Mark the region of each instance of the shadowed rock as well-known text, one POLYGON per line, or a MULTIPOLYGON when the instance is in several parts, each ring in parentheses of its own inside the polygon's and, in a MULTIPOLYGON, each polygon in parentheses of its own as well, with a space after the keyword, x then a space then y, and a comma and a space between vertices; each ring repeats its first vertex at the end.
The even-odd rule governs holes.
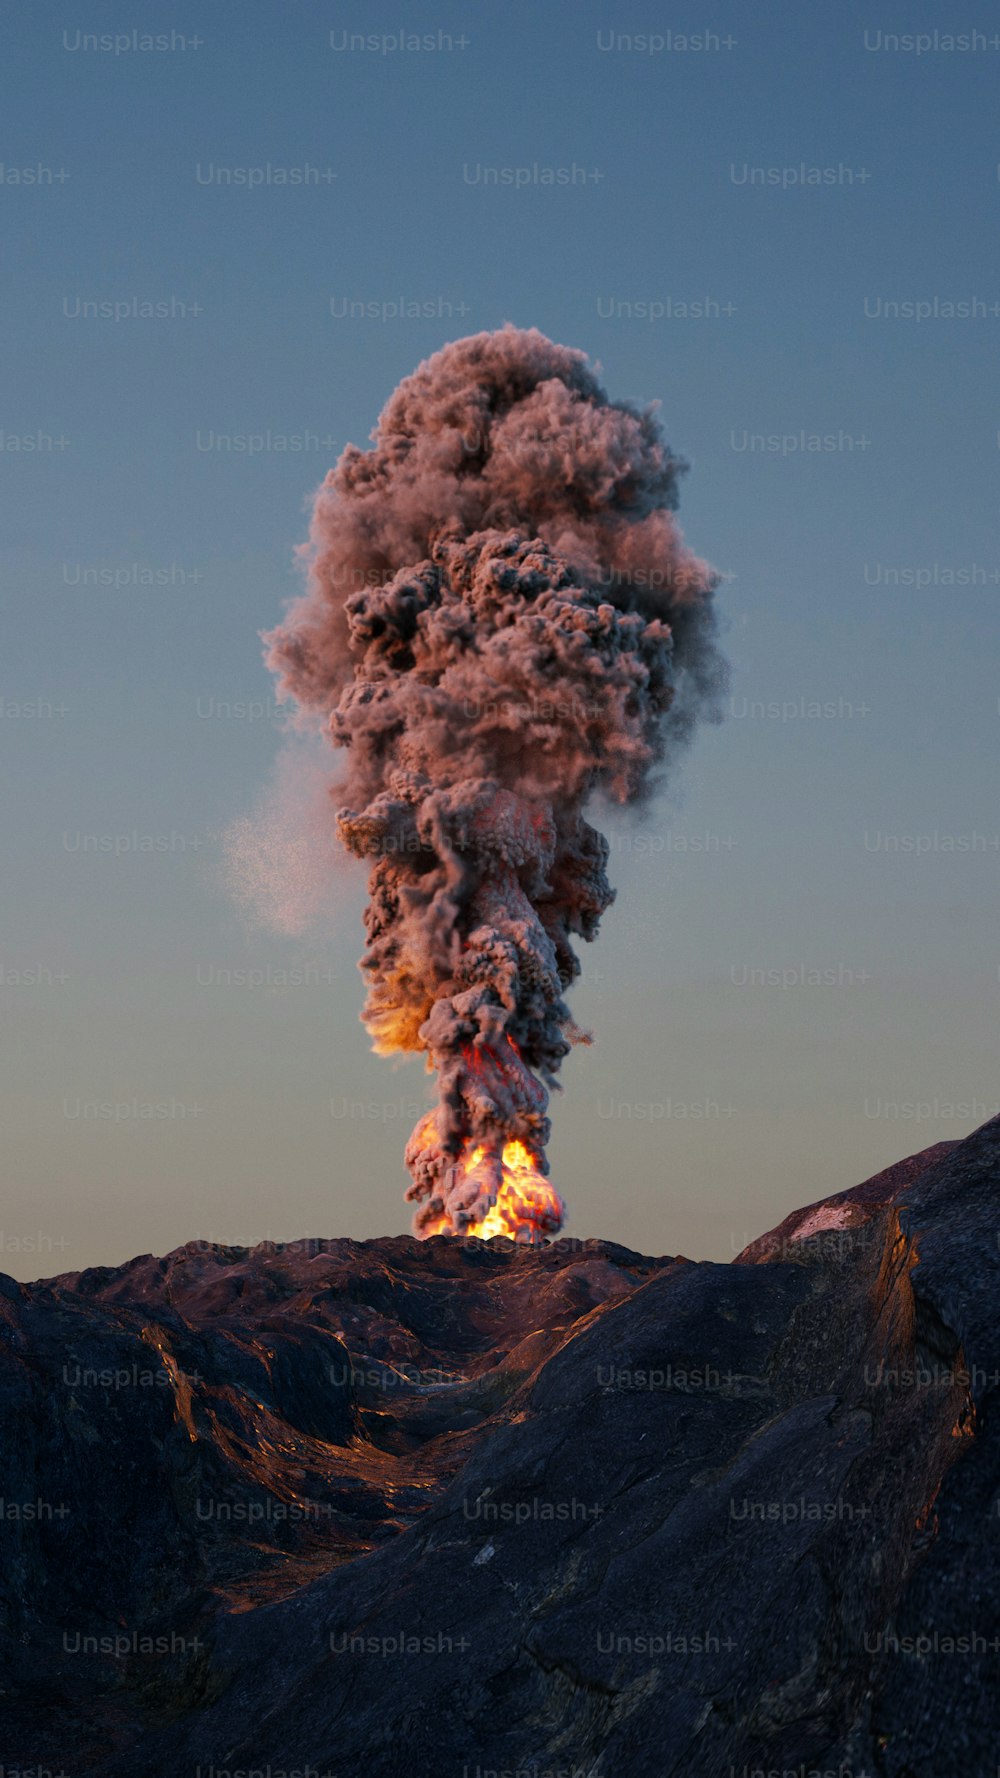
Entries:
POLYGON ((957 1144, 943 1144, 788 1220, 729 1266, 641 1256, 608 1242, 317 1241, 242 1250, 203 1245, 27 1286, 0 1280, 0 1432, 3 1454, 0 1591, 0 1754, 5 1762, 112 1778, 294 1768, 345 1778, 465 1778, 477 1769, 578 1772, 626 1778, 716 1778, 733 1770, 844 1768, 855 1778, 946 1778, 995 1772, 998 1727, 997 1385, 999 1119, 957 1144))

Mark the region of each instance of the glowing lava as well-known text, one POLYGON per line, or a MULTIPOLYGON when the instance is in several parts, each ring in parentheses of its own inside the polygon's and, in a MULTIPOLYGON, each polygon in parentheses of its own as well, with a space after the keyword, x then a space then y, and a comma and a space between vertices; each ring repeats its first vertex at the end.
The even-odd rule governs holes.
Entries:
MULTIPOLYGON (((520 1139, 511 1139, 504 1143, 500 1160, 500 1180, 494 1201, 482 1216, 465 1221, 462 1233, 482 1240, 502 1235, 523 1244, 536 1244, 559 1231, 565 1214, 565 1206, 559 1194, 541 1169, 538 1159, 520 1139)), ((483 1143, 472 1146, 455 1168, 459 1183, 467 1182, 475 1195, 475 1187, 495 1173, 496 1163, 483 1143)), ((420 1230, 422 1237, 438 1234, 455 1234, 454 1220, 443 1212, 420 1230)))

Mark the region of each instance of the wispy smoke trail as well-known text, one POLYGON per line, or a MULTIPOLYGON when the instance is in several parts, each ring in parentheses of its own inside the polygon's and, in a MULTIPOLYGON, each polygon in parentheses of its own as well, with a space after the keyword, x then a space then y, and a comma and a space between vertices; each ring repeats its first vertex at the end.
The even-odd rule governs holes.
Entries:
POLYGON ((331 830, 329 786, 329 750, 320 737, 288 733, 270 778, 251 813, 231 822, 223 835, 223 882, 251 927, 265 927, 291 937, 329 926, 343 891, 339 867, 350 868, 331 830))
POLYGON ((577 1032, 563 996, 579 969, 571 940, 592 938, 613 895, 606 876, 607 844, 582 813, 595 792, 625 803, 642 796, 656 768, 716 706, 725 678, 715 639, 712 572, 686 548, 673 515, 682 462, 670 453, 652 413, 609 401, 582 353, 510 327, 447 345, 398 386, 381 417, 371 451, 348 447, 316 497, 309 590, 267 640, 282 695, 327 718, 331 742, 345 750, 338 829, 348 849, 371 862, 364 973, 369 987, 364 1017, 379 1052, 424 1051, 439 1080, 440 1105, 417 1126, 407 1150, 417 1232, 460 1232, 485 1225, 499 1195, 508 1232, 527 1239, 558 1228, 563 1206, 545 1178, 548 1090, 577 1032), (513 1188, 504 1165, 519 1161, 513 1188))

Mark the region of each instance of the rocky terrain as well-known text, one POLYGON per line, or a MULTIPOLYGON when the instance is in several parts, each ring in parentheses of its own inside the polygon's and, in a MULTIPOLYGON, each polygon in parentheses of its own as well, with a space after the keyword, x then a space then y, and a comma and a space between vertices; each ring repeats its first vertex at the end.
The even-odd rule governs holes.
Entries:
POLYGON ((224 1778, 227 1773, 359 1778, 482 1778, 495 1773, 613 1778, 750 1778, 754 1772, 842 1772, 845 1778, 995 1778, 1000 1747, 1000 1537, 996 1403, 1000 1338, 1000 1119, 957 1144, 939 1144, 855 1189, 795 1214, 729 1266, 639 1255, 608 1242, 557 1242, 539 1249, 449 1239, 305 1242, 240 1250, 204 1244, 25 1286, 0 1277, 0 1762, 76 1778, 224 1778))

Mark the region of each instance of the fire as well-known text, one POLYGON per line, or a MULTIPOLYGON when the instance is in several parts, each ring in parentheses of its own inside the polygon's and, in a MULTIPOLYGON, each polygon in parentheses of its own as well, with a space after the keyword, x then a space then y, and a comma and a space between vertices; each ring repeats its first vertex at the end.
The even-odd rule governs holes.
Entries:
MULTIPOLYGON (((501 1156, 501 1180, 496 1199, 484 1216, 466 1225, 464 1234, 482 1239, 502 1236, 526 1244, 538 1244, 546 1235, 558 1233, 566 1209, 559 1194, 541 1169, 537 1159, 522 1140, 510 1139, 504 1143, 501 1156)), ((458 1164, 461 1177, 470 1177, 489 1165, 489 1151, 484 1143, 473 1145, 458 1164)), ((455 1233, 454 1224, 444 1213, 420 1231, 426 1235, 455 1233)))
POLYGON ((545 1116, 546 1092, 524 1061, 517 1041, 506 1031, 491 1042, 471 1041, 461 1045, 457 1095, 453 1075, 448 1091, 470 1115, 458 1132, 443 1126, 441 1105, 422 1116, 407 1144, 406 1161, 415 1181, 406 1196, 421 1205, 414 1217, 414 1232, 422 1239, 437 1235, 488 1239, 498 1235, 523 1244, 536 1244, 559 1233, 566 1213, 562 1198, 548 1178, 543 1146, 549 1128, 545 1116))

